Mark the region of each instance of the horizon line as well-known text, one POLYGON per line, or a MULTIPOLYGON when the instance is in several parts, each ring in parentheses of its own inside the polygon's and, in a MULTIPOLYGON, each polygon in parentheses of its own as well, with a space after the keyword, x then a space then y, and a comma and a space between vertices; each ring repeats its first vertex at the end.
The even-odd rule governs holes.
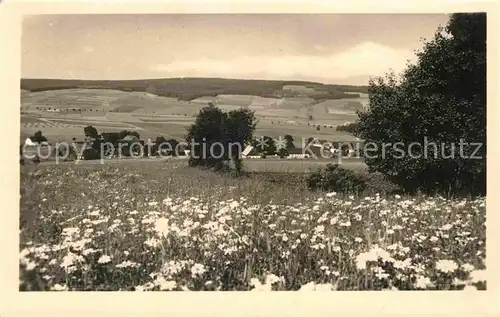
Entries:
MULTIPOLYGON (((224 77, 197 77, 190 76, 186 77, 162 77, 140 78, 113 79, 93 79, 71 78, 61 78, 39 77, 20 77, 21 81, 24 80, 56 80, 79 81, 144 81, 151 80, 186 79, 214 79, 229 80, 252 81, 289 82, 298 82, 313 83, 327 85, 354 86, 352 87, 366 87, 370 85, 366 84, 364 85, 356 84, 358 85, 348 84, 337 84, 329 83, 318 81, 298 79, 271 79, 251 78, 253 79, 246 78, 224 77)), ((373 76, 365 75, 368 77, 379 77, 377 76, 373 76)))

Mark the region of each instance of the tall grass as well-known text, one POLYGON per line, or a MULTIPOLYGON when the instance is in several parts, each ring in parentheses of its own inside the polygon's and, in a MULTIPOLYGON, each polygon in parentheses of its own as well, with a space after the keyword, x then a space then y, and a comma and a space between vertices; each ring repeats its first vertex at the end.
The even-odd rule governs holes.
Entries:
POLYGON ((485 247, 485 214, 484 199, 468 200, 450 200, 440 197, 407 197, 375 195, 364 197, 342 196, 331 193, 311 193, 295 179, 288 179, 284 176, 256 175, 236 179, 208 171, 187 168, 183 162, 178 163, 83 166, 23 167, 21 175, 21 244, 20 248, 21 290, 354 290, 485 289, 484 269, 485 247))

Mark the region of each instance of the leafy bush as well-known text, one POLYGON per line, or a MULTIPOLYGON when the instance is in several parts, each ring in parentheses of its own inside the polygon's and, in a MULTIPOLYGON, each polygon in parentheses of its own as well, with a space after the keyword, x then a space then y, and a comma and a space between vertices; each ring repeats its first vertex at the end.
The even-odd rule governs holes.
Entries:
POLYGON ((325 168, 321 168, 311 173, 307 179, 307 187, 312 190, 333 191, 345 193, 358 193, 362 191, 367 187, 364 179, 356 174, 352 171, 342 168, 337 164, 328 164, 325 168))
POLYGON ((48 141, 46 137, 42 135, 42 133, 41 131, 37 131, 34 135, 29 138, 34 142, 39 143, 46 142, 48 141))
POLYGON ((288 152, 285 148, 281 148, 278 150, 278 154, 280 158, 284 158, 288 156, 288 152))
POLYGON ((82 154, 83 158, 83 160, 96 160, 101 159, 99 151, 93 148, 88 148, 90 149, 85 149, 82 154))
POLYGON ((411 193, 419 191, 431 194, 436 193, 448 195, 481 195, 486 193, 486 13, 453 14, 446 28, 437 31, 433 40, 426 43, 422 51, 417 54, 418 62, 414 65, 409 65, 400 78, 391 73, 385 79, 370 80, 369 95, 371 109, 367 112, 359 112, 358 136, 365 141, 365 161, 371 172, 382 172, 392 181, 411 193))

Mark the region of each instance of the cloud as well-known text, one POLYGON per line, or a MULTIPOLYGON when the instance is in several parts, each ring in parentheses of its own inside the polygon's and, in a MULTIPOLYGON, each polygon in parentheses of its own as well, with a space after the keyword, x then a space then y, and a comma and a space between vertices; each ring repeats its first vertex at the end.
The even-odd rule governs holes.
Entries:
POLYGON ((306 78, 314 78, 337 79, 349 77, 370 75, 375 76, 381 76, 391 69, 398 73, 405 68, 407 60, 415 60, 415 55, 411 50, 398 49, 370 42, 363 42, 341 53, 319 56, 298 55, 272 56, 265 55, 237 56, 231 59, 222 59, 204 58, 188 60, 175 60, 169 63, 153 65, 151 69, 162 76, 177 77, 182 76, 231 77, 252 78, 256 77, 265 79, 290 79, 299 76, 306 78))

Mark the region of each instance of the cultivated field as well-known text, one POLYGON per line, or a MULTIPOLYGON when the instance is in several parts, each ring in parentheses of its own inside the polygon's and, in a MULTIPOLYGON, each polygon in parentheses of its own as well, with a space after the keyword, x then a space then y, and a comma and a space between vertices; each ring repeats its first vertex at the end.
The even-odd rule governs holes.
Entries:
POLYGON ((97 165, 92 168, 72 165, 50 166, 23 166, 21 172, 21 262, 20 290, 253 290, 257 291, 280 290, 324 291, 337 290, 418 290, 485 289, 485 200, 449 200, 439 197, 407 197, 376 195, 365 197, 343 196, 333 193, 311 193, 291 174, 284 174, 279 186, 259 176, 235 179, 207 171, 186 167, 185 161, 174 164, 147 164, 97 165))
POLYGON ((355 111, 367 104, 368 96, 359 92, 360 98, 330 99, 318 99, 317 95, 320 91, 302 85, 285 85, 282 90, 292 95, 278 98, 264 97, 256 95, 248 95, 222 94, 200 97, 187 101, 171 97, 161 96, 141 91, 126 91, 111 89, 101 89, 75 88, 34 91, 23 90, 21 94, 21 131, 23 137, 40 130, 48 137, 49 141, 68 141, 75 137, 80 140, 83 136, 83 126, 94 125, 101 132, 108 132, 126 129, 139 132, 142 138, 155 138, 162 135, 168 138, 184 139, 188 127, 192 122, 201 108, 212 102, 225 111, 246 107, 254 110, 259 121, 256 132, 257 135, 266 135, 275 138, 289 134, 296 138, 299 147, 302 138, 316 137, 320 139, 341 140, 353 140, 353 135, 335 131, 335 126, 356 120, 355 111), (314 117, 309 120, 309 113, 314 117), (321 130, 316 130, 319 124, 321 130))

